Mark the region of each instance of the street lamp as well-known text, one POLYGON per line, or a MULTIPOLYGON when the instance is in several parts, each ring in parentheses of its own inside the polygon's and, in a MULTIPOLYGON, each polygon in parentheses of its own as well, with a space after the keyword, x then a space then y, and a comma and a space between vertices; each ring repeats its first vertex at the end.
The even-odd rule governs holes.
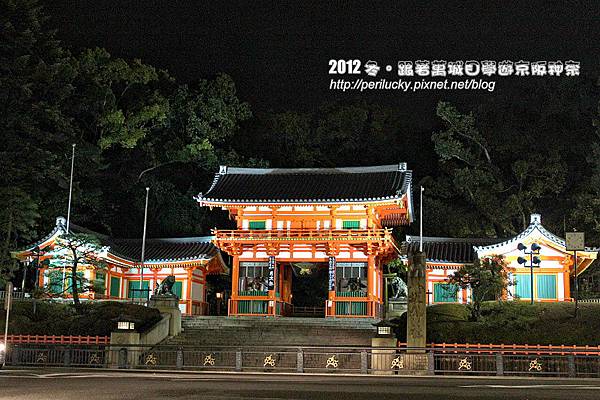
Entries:
MULTIPOLYGON (((530 251, 527 251, 527 247, 522 243, 518 243, 518 250, 522 251, 525 255, 529 255, 529 265, 523 265, 530 268, 530 284, 531 294, 530 292, 531 300, 531 304, 535 303, 534 302, 534 286, 533 267, 540 267, 541 259, 538 257, 540 253, 541 246, 536 243, 532 243, 530 251)), ((518 257, 516 261, 520 264, 527 264, 527 259, 523 257, 518 257)))
POLYGON ((6 355, 8 347, 8 341, 9 319, 10 312, 12 305, 13 286, 12 282, 7 282, 6 289, 4 307, 6 314, 5 327, 4 334, 4 338, 3 342, 0 342, 0 368, 5 365, 6 355))
POLYGON ((143 290, 143 279, 144 271, 145 253, 146 237, 147 225, 148 203, 150 187, 146 187, 146 193, 144 213, 144 220, 142 242, 141 255, 140 270, 139 287, 140 299, 143 295, 147 302, 149 293, 146 294, 143 290))

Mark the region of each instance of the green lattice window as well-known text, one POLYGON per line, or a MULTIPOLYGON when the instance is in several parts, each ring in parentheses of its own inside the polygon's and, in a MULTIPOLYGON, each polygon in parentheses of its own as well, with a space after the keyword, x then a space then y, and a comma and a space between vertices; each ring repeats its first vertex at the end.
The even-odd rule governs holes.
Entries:
POLYGON ((62 271, 56 270, 52 270, 48 273, 49 281, 49 291, 54 294, 59 294, 63 292, 63 288, 62 271))
POLYGON ((120 297, 120 291, 121 287, 120 282, 120 278, 118 277, 111 277, 110 280, 110 296, 113 297, 120 297))
POLYGON ((537 286, 537 298, 542 299, 557 299, 557 278, 556 274, 536 274, 537 286))
POLYGON ((243 314, 268 314, 268 301, 258 300, 241 300, 238 304, 238 313, 243 314))
POLYGON ((450 303, 457 302, 458 289, 459 289, 457 285, 452 284, 440 283, 434 283, 434 302, 446 303, 450 303))
POLYGON ((360 221, 358 220, 344 220, 342 225, 343 229, 360 229, 360 221))
POLYGON ((142 287, 145 290, 141 291, 139 290, 140 286, 140 284, 139 280, 129 280, 128 287, 128 298, 146 298, 147 296, 148 291, 149 287, 149 281, 145 280, 144 279, 142 287))
MULTIPOLYGON (((76 275, 77 277, 76 282, 78 290, 78 293, 82 293, 83 290, 84 274, 83 272, 77 272, 76 275)), ((73 283, 70 271, 67 271, 67 277, 66 277, 68 288, 67 293, 72 293, 73 283)))
POLYGON ((104 294, 106 289, 106 272, 104 271, 96 271, 96 277, 93 283, 94 289, 95 290, 97 294, 104 294))
POLYGON ((241 296, 266 296, 268 295, 268 291, 252 290, 242 290, 244 291, 240 291, 239 294, 241 296))
POLYGON ((366 316, 368 311, 368 302, 357 301, 359 302, 336 302, 335 305, 336 311, 336 315, 345 315, 362 316, 366 316))
POLYGON ((266 228, 266 221, 249 221, 249 229, 252 230, 265 230, 266 228))
POLYGON ((176 281, 172 289, 174 295, 175 294, 180 300, 182 297, 182 281, 176 281))
POLYGON ((531 298, 531 275, 527 273, 520 273, 515 275, 515 295, 520 298, 529 299, 531 298))

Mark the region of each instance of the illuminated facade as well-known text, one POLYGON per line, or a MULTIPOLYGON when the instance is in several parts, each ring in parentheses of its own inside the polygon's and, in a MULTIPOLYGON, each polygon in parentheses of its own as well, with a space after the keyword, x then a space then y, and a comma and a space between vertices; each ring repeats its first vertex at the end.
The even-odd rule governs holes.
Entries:
MULTIPOLYGON (((531 271, 529 267, 529 257, 517 248, 520 242, 530 249, 532 244, 536 243, 541 246, 539 257, 541 261, 538 267, 533 267, 533 300, 539 302, 573 301, 570 281, 575 277, 573 252, 566 250, 565 241, 544 228, 539 214, 532 214, 529 227, 514 237, 506 239, 465 239, 430 237, 424 237, 424 250, 427 256, 427 291, 429 304, 454 302, 468 303, 470 295, 469 290, 458 290, 449 286, 445 280, 463 265, 473 263, 475 259, 499 255, 503 256, 509 271, 510 284, 504 296, 504 300, 531 300, 532 292, 531 271), (518 257, 527 258, 527 264, 521 264, 517 262, 518 257)), ((597 249, 586 248, 586 251, 577 251, 577 275, 583 273, 597 257, 597 249)), ((419 236, 408 236, 403 246, 405 255, 418 250, 419 236)))
MULTIPOLYGON (((79 295, 83 300, 141 301, 166 277, 173 274, 176 280, 173 290, 179 298, 179 306, 182 313, 189 315, 207 314, 206 287, 206 276, 210 274, 219 274, 227 272, 227 268, 218 250, 212 243, 212 237, 201 237, 154 239, 147 239, 146 246, 142 285, 143 290, 139 291, 141 274, 141 239, 115 239, 88 230, 70 223, 70 233, 76 234, 81 233, 90 234, 97 238, 103 246, 93 257, 102 262, 103 267, 82 263, 77 269, 83 281, 98 283, 100 291, 83 290, 79 295)), ((14 254, 22 263, 35 263, 41 266, 38 271, 37 285, 48 288, 50 296, 69 298, 71 279, 64 279, 63 268, 56 266, 53 262, 57 257, 57 243, 66 232, 66 220, 59 216, 52 232, 36 243, 14 254)))
POLYGON ((292 267, 299 264, 328 269, 328 295, 324 309, 325 317, 362 317, 375 318, 380 316, 383 299, 383 263, 397 255, 397 247, 391 233, 391 227, 408 224, 412 221, 411 174, 404 162, 396 165, 366 167, 319 169, 262 169, 221 167, 208 191, 197 196, 198 204, 211 208, 218 207, 227 211, 236 224, 234 230, 214 229, 214 245, 232 257, 232 288, 229 303, 229 315, 252 315, 279 316, 292 314, 292 267))

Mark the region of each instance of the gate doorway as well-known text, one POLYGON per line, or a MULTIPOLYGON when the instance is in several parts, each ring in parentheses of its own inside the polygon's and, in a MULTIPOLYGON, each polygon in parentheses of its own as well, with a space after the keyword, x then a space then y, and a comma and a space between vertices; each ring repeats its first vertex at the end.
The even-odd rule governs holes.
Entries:
POLYGON ((325 304, 328 298, 328 273, 327 264, 321 263, 294 263, 291 265, 292 271, 292 295, 293 317, 304 317, 325 318, 325 304))

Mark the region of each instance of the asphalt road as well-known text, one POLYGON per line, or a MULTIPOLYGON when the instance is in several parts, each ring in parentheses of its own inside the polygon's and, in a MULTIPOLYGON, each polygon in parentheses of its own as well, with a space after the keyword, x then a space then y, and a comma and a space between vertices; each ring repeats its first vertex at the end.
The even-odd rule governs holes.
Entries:
POLYGON ((344 376, 275 374, 196 373, 162 372, 153 373, 109 371, 3 370, 0 374, 0 399, 49 399, 53 400, 70 399, 84 400, 105 399, 309 399, 366 399, 370 400, 389 399, 462 399, 573 399, 600 399, 600 380, 584 379, 575 380, 542 378, 521 378, 409 377, 344 376))

